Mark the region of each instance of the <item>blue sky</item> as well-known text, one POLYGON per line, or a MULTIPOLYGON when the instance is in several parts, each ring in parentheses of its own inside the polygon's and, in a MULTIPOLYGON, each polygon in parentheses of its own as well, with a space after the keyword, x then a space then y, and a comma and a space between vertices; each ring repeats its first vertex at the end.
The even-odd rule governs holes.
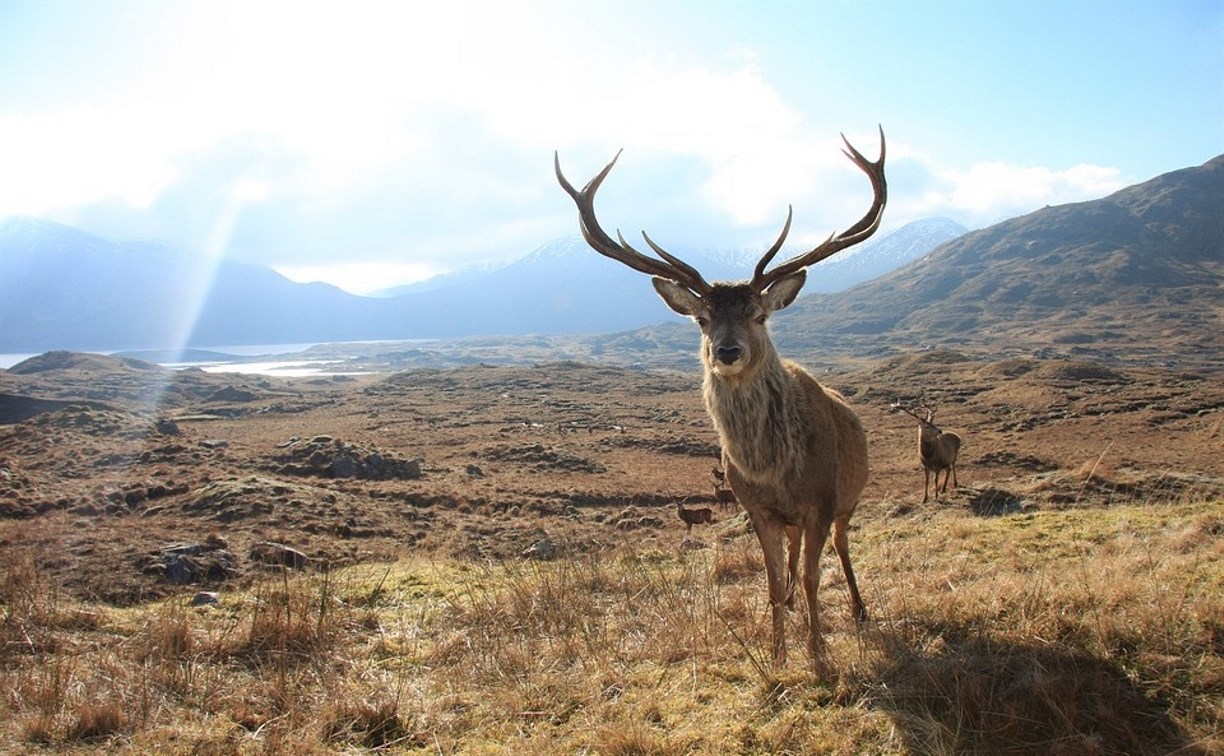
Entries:
POLYGON ((839 132, 874 157, 878 123, 888 135, 890 195, 884 230, 937 215, 977 228, 1051 204, 1093 199, 1167 171, 1200 164, 1224 151, 1224 1, 988 2, 461 2, 283 2, 200 0, 0 0, 0 216, 27 215, 63 222, 115 240, 162 240, 195 254, 270 265, 297 280, 325 280, 359 293, 470 264, 517 258, 556 238, 576 234, 576 212, 551 175, 554 149, 572 182, 582 184, 623 146, 625 153, 599 195, 603 225, 634 234, 641 228, 674 253, 701 247, 763 250, 778 233, 789 203, 796 209, 792 244, 812 244, 856 221, 871 200, 867 182, 840 153, 839 132))

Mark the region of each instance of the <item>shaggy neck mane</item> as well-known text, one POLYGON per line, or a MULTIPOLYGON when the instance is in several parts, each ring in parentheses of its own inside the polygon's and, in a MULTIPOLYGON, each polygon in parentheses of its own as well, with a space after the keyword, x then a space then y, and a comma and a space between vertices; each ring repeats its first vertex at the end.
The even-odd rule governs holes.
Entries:
POLYGON ((704 396, 707 409, 719 434, 722 446, 730 459, 747 479, 760 483, 783 480, 798 473, 803 463, 802 423, 799 408, 795 406, 795 396, 789 389, 791 378, 775 352, 762 357, 762 364, 749 375, 724 378, 707 366, 704 381, 704 396))

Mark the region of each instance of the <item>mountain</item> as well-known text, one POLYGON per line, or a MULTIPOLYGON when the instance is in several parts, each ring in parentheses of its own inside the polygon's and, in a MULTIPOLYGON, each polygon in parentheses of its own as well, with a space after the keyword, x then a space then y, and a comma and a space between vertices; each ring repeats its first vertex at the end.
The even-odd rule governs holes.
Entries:
POLYGON ((876 348, 932 345, 958 348, 973 346, 1025 352, 1053 349, 1107 358, 1120 353, 1160 360, 1224 363, 1224 154, 1200 166, 1171 172, 1097 200, 1046 208, 957 238, 913 263, 844 293, 803 297, 778 318, 777 329, 785 346, 799 350, 845 349, 861 353, 876 348))
MULTIPOLYGON (((460 271, 444 282, 417 284, 395 300, 394 308, 401 320, 428 327, 424 335, 442 337, 496 334, 557 334, 602 333, 627 330, 676 318, 648 284, 645 276, 592 251, 581 238, 552 241, 510 265, 483 271, 460 271)), ((964 228, 946 219, 914 222, 878 240, 874 240, 844 260, 830 259, 814 267, 809 286, 816 291, 838 291, 893 269, 966 232, 964 228)), ((760 252, 730 250, 684 251, 678 253, 710 280, 735 280, 749 277, 760 252)))
POLYGON ((16 217, 0 225, 0 352, 33 352, 51 349, 127 349, 195 345, 279 343, 353 338, 354 333, 367 333, 366 338, 379 338, 378 312, 368 301, 325 284, 295 284, 269 269, 220 260, 214 267, 166 246, 144 243, 115 243, 57 223, 16 217))
MULTIPOLYGON (((812 291, 833 292, 844 290, 889 272, 925 254, 939 245, 965 234, 968 230, 950 219, 935 218, 912 222, 889 234, 816 265, 807 287, 812 291)), ((517 262, 501 265, 477 265, 442 274, 420 282, 394 287, 376 292, 370 296, 385 298, 462 287, 493 285, 509 266, 512 277, 525 277, 523 271, 534 266, 550 266, 559 261, 572 268, 574 263, 587 262, 594 270, 604 268, 583 240, 572 238, 549 243, 517 262)), ((710 280, 726 280, 746 277, 755 265, 757 253, 742 251, 685 252, 682 256, 697 267, 710 280)))
POLYGON ((812 267, 805 289, 807 293, 830 293, 842 291, 884 275, 922 257, 941 245, 966 234, 969 230, 950 219, 935 218, 913 222, 882 238, 875 239, 827 259, 812 267))
MULTIPOLYGON (((228 345, 452 337, 482 335, 603 333, 630 329, 674 318, 640 274, 595 253, 578 239, 553 241, 512 264, 496 268, 468 270, 403 289, 401 295, 382 298, 358 297, 326 284, 296 284, 269 269, 223 260, 212 264, 168 246, 137 242, 117 243, 48 221, 14 217, 0 225, 0 352, 35 352, 52 349, 108 350, 177 348, 228 345)), ((744 277, 756 261, 738 251, 690 254, 692 262, 712 279, 744 277)), ((860 277, 889 264, 890 257, 935 245, 929 229, 911 234, 908 226, 889 236, 899 250, 861 257, 871 265, 859 265, 848 275, 860 277)), ((945 224, 935 233, 954 234, 964 230, 945 224)), ((838 273, 827 281, 850 280, 838 273)))
MULTIPOLYGON (((961 236, 954 225, 923 221, 813 268, 806 294, 775 319, 774 330, 783 350, 807 359, 828 351, 857 354, 928 346, 1025 353, 1047 350, 1100 357, 1224 365, 1224 155, 1202 165, 1168 173, 1098 200, 1051 207, 961 236), (957 237, 931 248, 940 234, 957 237), (821 292, 854 283, 850 290, 821 292)), ((528 334, 606 334, 584 338, 588 355, 630 355, 679 346, 690 357, 697 341, 692 327, 669 312, 642 275, 591 251, 579 240, 556 241, 505 267, 389 299, 360 298, 323 284, 297 285, 269 270, 225 262, 203 267, 181 252, 153 244, 119 244, 41 220, 17 219, 0 224, 0 352, 107 349, 528 334)), ((704 254, 679 251, 711 279, 746 277, 756 260, 742 252, 704 254)))

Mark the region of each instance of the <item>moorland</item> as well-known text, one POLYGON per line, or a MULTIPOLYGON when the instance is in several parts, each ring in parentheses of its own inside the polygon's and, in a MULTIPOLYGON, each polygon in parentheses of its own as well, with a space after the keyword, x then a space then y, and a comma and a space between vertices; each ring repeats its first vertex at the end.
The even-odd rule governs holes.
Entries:
POLYGON ((759 550, 738 507, 714 500, 718 443, 701 406, 697 373, 569 362, 279 378, 163 368, 124 358, 53 351, 0 372, 0 509, 3 736, 14 752, 68 749, 189 753, 389 751, 570 753, 813 752, 1218 753, 1224 713, 1224 382, 1213 371, 1029 357, 994 359, 948 350, 927 350, 875 359, 847 359, 820 377, 847 396, 868 429, 872 475, 852 525, 851 546, 872 622, 853 624, 836 560, 825 559, 822 598, 835 674, 816 679, 799 655, 783 670, 768 666, 768 608, 759 550), (895 401, 935 406, 939 424, 964 436, 956 489, 924 503, 915 421, 890 409, 895 401), (715 509, 715 523, 685 530, 676 503, 715 509))
MULTIPOLYGON (((867 429, 871 473, 850 529, 850 549, 871 620, 853 622, 842 575, 826 556, 819 597, 829 659, 819 675, 797 654, 782 668, 768 663, 770 621, 760 549, 737 505, 714 496, 718 443, 701 406, 694 328, 674 322, 617 334, 326 347, 311 352, 353 373, 288 378, 168 369, 127 357, 49 351, 0 372, 0 751, 188 754, 386 752, 473 753, 1224 754, 1224 164, 1224 155, 1089 202, 1053 207, 966 234, 908 265, 842 294, 802 297, 773 324, 779 347, 847 397, 867 429), (935 407, 937 423, 963 437, 954 489, 925 501, 916 423, 893 403, 935 407), (715 522, 685 527, 676 506, 712 508, 715 522)), ((790 637, 803 637, 805 611, 790 613, 790 637)), ((62 295, 53 280, 35 300, 62 295)), ((263 300, 243 299, 258 321, 263 300)), ((66 304, 55 315, 83 319, 66 304)))

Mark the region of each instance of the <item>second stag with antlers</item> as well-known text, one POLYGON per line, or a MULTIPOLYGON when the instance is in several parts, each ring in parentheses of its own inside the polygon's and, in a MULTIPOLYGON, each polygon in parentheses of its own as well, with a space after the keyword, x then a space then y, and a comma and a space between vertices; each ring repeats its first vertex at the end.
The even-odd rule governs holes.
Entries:
POLYGON ((908 414, 919 423, 919 441, 920 461, 924 470, 924 494, 923 503, 929 501, 930 478, 933 472, 935 481, 935 497, 937 502, 941 492, 946 494, 949 476, 951 476, 954 489, 959 487, 956 478, 956 461, 963 441, 958 434, 950 431, 944 431, 934 424, 935 409, 924 404, 918 411, 907 408, 897 402, 892 405, 892 410, 908 414), (942 471, 944 476, 942 489, 940 485, 940 475, 942 471), (918 414, 922 411, 926 416, 918 414))
POLYGON ((786 663, 785 608, 792 603, 802 548, 804 566, 802 579, 809 611, 808 648, 818 669, 824 666, 824 644, 818 613, 819 559, 830 532, 846 578, 855 619, 865 621, 867 613, 857 587, 848 547, 848 525, 868 476, 867 436, 859 420, 839 393, 817 382, 797 364, 779 357, 766 327, 768 316, 792 304, 806 280, 806 268, 871 236, 879 227, 887 196, 884 169, 885 137, 880 129, 880 158, 872 163, 846 141, 846 155, 869 177, 875 196, 868 212, 848 230, 770 269, 770 263, 782 247, 791 226, 791 211, 778 239, 758 261, 751 281, 709 284, 696 269, 658 246, 643 232, 644 240, 659 258, 648 256, 630 246, 618 230, 615 240, 601 228, 594 211, 594 195, 615 164, 619 154, 579 192, 565 179, 556 157, 557 180, 578 206, 581 232, 593 250, 650 276, 659 295, 673 311, 693 318, 700 328, 704 404, 720 437, 727 479, 750 518, 764 553, 772 622, 772 653, 776 666, 786 663))

